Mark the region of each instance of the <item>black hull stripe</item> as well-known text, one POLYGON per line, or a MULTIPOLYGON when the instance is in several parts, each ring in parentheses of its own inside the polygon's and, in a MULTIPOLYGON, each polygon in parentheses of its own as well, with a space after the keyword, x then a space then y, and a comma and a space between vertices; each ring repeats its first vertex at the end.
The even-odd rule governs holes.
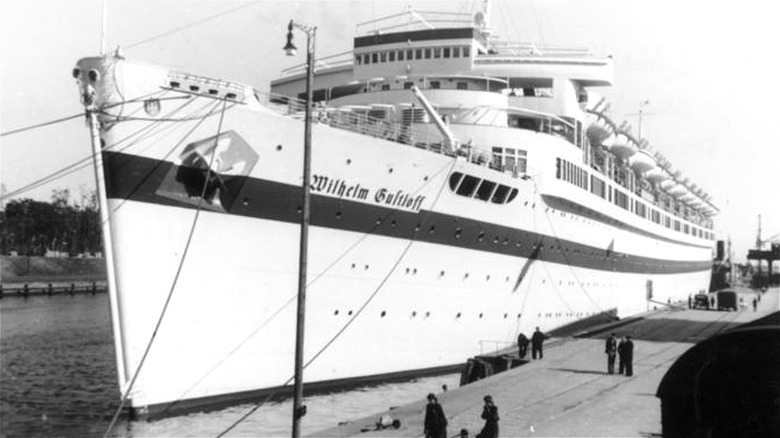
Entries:
MULTIPOLYGON (((612 272, 654 274, 671 274, 710 271, 710 261, 673 261, 635 256, 594 247, 537 233, 435 212, 408 212, 375 205, 324 196, 312 195, 311 226, 313 226, 385 236, 527 258, 538 248, 537 260, 583 268, 612 272)), ((188 201, 183 189, 180 197, 166 196, 160 189, 172 170, 177 171, 179 167, 169 162, 114 152, 104 152, 108 198, 195 209, 198 202, 188 201)), ((247 178, 239 183, 226 210, 209 206, 203 207, 226 214, 293 223, 300 222, 299 208, 303 190, 299 187, 267 180, 247 178)))

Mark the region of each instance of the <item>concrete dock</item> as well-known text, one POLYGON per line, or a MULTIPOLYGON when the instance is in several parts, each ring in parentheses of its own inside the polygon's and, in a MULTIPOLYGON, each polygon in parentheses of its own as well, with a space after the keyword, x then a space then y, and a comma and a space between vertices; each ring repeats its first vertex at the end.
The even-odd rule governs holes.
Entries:
MULTIPOLYGON (((679 356, 698 342, 726 330, 771 314, 780 310, 779 289, 771 288, 763 295, 756 311, 751 307, 752 297, 746 296, 748 307, 736 312, 666 309, 648 313, 641 319, 613 329, 618 336, 631 335, 634 341, 634 376, 607 375, 604 340, 612 330, 599 330, 580 338, 560 338, 548 340, 544 358, 462 387, 437 394, 448 420, 448 436, 456 436, 464 427, 472 438, 482 429, 484 422, 481 418, 483 395, 491 394, 499 410, 500 436, 513 437, 552 436, 560 437, 581 436, 618 436, 623 437, 662 436, 660 401, 655 395, 662 377, 679 356)), ((390 437, 422 436, 426 394, 421 394, 418 402, 374 413, 358 420, 346 422, 337 427, 317 432, 310 436, 335 437, 369 436, 390 437), (375 430, 375 424, 383 414, 401 420, 401 428, 375 430)))

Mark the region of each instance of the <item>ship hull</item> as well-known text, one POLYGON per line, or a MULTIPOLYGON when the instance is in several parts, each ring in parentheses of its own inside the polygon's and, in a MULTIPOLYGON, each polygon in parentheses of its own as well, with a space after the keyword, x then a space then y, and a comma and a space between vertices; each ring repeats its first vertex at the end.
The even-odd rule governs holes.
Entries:
MULTIPOLYGON (((546 331, 612 309, 621 317, 648 310, 651 301, 679 301, 708 287, 710 249, 706 240, 680 239, 614 220, 544 186, 544 179, 519 178, 464 159, 317 124, 313 129, 312 198, 304 362, 306 383, 321 388, 418 371, 446 371, 473 355, 513 344, 520 330, 528 334, 537 326, 546 331), (513 201, 499 204, 458 195, 451 185, 455 173, 466 173, 517 189, 513 201)), ((116 284, 112 297, 116 301, 121 387, 129 390, 130 405, 141 415, 170 414, 277 394, 292 383, 301 202, 302 122, 255 105, 235 105, 198 95, 187 102, 162 100, 160 113, 177 116, 118 119, 118 115, 141 112, 141 104, 126 104, 103 117, 105 175, 116 284)), ((539 148, 549 151, 571 146, 555 138, 539 148)), ((142 91, 125 90, 124 95, 144 95, 156 89, 138 80, 142 91)), ((165 73, 124 71, 124 76, 156 77, 165 73)))

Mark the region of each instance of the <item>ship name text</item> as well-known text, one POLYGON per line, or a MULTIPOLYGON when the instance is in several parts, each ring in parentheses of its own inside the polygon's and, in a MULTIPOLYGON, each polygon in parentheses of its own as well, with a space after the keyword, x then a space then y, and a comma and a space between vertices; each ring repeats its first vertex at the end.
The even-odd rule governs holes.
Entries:
POLYGON ((310 188, 313 192, 333 197, 360 201, 365 203, 371 202, 395 208, 416 212, 420 210, 422 203, 425 199, 425 195, 417 195, 401 190, 394 190, 382 187, 374 190, 370 187, 365 187, 359 183, 351 183, 344 180, 321 175, 312 175, 312 181, 310 188))

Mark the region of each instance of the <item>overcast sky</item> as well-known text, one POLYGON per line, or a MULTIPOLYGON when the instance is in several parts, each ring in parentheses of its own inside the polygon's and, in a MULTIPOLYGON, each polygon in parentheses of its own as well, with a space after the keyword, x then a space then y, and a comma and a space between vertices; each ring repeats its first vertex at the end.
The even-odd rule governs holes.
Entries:
MULTIPOLYGON (((635 126, 639 101, 650 100, 642 132, 654 148, 664 154, 683 174, 711 194, 721 213, 715 220, 718 239, 732 238, 736 260, 744 260, 747 249, 755 244, 758 214, 763 214, 764 238, 780 232, 780 122, 780 64, 777 45, 780 40, 780 3, 769 1, 558 0, 493 2, 493 25, 495 33, 510 40, 591 48, 597 54, 614 55, 616 86, 600 91, 610 99, 612 119, 629 119, 635 126)), ((318 26, 317 56, 351 50, 356 23, 402 11, 408 4, 419 10, 475 12, 482 2, 460 1, 420 2, 370 1, 261 1, 254 4, 220 1, 107 1, 106 40, 108 47, 123 46, 126 57, 198 74, 247 83, 265 90, 281 69, 304 60, 303 56, 288 58, 282 53, 288 20, 292 18, 318 26), (204 23, 151 39, 233 8, 241 8, 204 23)), ((69 73, 79 58, 99 54, 103 9, 99 1, 1 1, 0 6, 0 125, 2 132, 82 112, 77 88, 69 73)), ((78 119, 0 139, 0 177, 9 193, 90 155, 89 135, 82 119, 78 119)), ((90 167, 22 195, 47 200, 53 188, 69 188, 76 198, 82 186, 90 190, 94 184, 90 167)))

